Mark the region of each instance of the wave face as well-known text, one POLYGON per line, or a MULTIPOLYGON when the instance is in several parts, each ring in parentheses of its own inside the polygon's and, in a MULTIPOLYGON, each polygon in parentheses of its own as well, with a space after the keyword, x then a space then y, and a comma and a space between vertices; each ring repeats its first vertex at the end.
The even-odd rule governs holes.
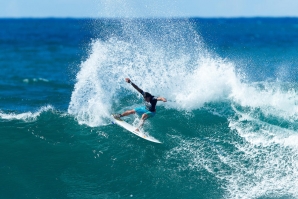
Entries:
MULTIPOLYGON (((18 73, 14 73, 16 64, 13 59, 0 62, 7 67, 3 69, 6 75, 0 74, 0 103, 0 128, 1 140, 0 185, 2 198, 183 198, 225 198, 240 199, 298 198, 298 187, 296 181, 298 177, 298 123, 297 62, 297 49, 292 45, 298 43, 297 19, 277 19, 257 18, 253 19, 152 19, 86 20, 76 21, 60 19, 46 21, 54 27, 50 32, 39 24, 45 24, 43 20, 8 21, 0 19, 0 25, 6 28, 22 29, 23 40, 16 35, 18 51, 10 50, 3 52, 15 58, 21 55, 28 59, 18 62, 18 73), (143 129, 163 143, 155 144, 139 138, 110 122, 110 114, 132 109, 143 104, 143 99, 132 86, 123 80, 129 76, 140 88, 155 95, 167 98, 168 102, 158 102, 156 116, 146 121, 143 129), (93 33, 76 31, 92 26, 93 33), (44 56, 34 56, 38 50, 44 56), (31 35, 42 35, 41 39, 31 35), (28 25, 24 31, 23 23, 28 25), (71 35, 65 38, 67 31, 71 35)), ((132 124, 138 122, 138 116, 130 116, 124 119, 132 124)), ((14 35, 8 35, 1 40, 9 42, 14 35)))

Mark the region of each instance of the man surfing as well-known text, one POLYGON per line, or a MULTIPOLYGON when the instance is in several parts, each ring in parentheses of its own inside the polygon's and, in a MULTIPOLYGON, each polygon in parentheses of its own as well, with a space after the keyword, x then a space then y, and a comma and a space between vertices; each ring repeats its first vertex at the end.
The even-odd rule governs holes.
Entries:
POLYGON ((132 110, 128 110, 121 114, 117 114, 113 115, 115 119, 119 119, 122 117, 137 113, 137 114, 142 115, 140 124, 136 130, 137 131, 139 131, 139 128, 143 126, 145 120, 151 117, 154 117, 156 112, 156 108, 157 101, 160 101, 167 102, 166 98, 162 97, 156 97, 147 92, 145 92, 132 82, 129 78, 125 78, 125 80, 126 82, 131 84, 135 89, 143 95, 145 102, 145 106, 138 107, 132 110))

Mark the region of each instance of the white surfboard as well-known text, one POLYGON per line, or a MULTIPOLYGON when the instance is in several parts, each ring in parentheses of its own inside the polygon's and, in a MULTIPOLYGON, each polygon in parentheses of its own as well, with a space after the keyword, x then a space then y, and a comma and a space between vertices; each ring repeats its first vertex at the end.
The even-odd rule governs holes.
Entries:
POLYGON ((144 132, 140 131, 136 131, 136 127, 135 127, 120 119, 117 119, 112 115, 111 114, 112 122, 124 128, 134 134, 146 140, 157 143, 161 143, 160 141, 151 136, 145 134, 144 132))

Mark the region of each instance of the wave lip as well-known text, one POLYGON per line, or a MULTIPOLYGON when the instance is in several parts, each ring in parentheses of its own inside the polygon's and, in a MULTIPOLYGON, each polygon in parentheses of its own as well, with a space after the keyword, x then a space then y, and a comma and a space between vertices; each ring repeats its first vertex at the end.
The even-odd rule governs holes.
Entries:
POLYGON ((0 118, 4 120, 22 120, 27 122, 31 122, 36 120, 43 112, 45 112, 50 111, 55 109, 50 105, 46 105, 48 106, 41 107, 38 111, 34 112, 28 112, 16 114, 17 113, 4 113, 0 111, 0 118))

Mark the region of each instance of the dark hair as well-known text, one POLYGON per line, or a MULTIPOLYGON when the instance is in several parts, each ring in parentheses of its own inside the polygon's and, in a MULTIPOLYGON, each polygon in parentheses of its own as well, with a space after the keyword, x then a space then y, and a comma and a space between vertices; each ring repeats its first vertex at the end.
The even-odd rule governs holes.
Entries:
POLYGON ((143 97, 145 98, 149 97, 153 97, 152 96, 150 93, 146 92, 145 91, 143 97))

